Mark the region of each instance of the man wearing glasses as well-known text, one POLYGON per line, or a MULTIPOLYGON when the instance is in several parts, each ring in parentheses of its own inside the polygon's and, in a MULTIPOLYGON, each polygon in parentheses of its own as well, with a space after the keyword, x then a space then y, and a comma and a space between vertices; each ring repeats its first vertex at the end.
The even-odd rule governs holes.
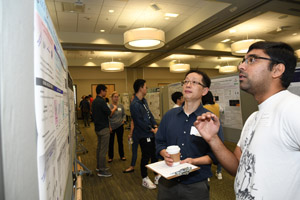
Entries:
MULTIPOLYGON (((212 176, 211 167, 212 163, 217 163, 217 160, 208 144, 201 136, 197 130, 193 125, 197 117, 209 111, 203 107, 201 101, 202 97, 208 92, 211 82, 209 77, 204 72, 193 70, 187 73, 183 82, 183 94, 185 101, 183 106, 169 110, 163 117, 156 135, 156 154, 163 158, 168 166, 173 166, 173 161, 170 156, 166 151, 166 148, 171 145, 177 145, 180 147, 181 159, 181 163, 190 163, 199 166, 200 169, 187 175, 182 176, 169 180, 162 177, 159 181, 158 188, 158 199, 168 199, 172 200, 177 199, 193 199, 209 200, 209 187, 207 179, 212 176)), ((219 127, 218 134, 222 135, 222 128, 219 127)))
POLYGON ((236 199, 270 199, 274 200, 289 199, 299 199, 300 195, 299 184, 300 186, 300 128, 299 117, 300 109, 300 97, 291 93, 286 90, 292 80, 295 69, 297 59, 292 48, 288 45, 281 42, 259 42, 251 45, 243 61, 239 66, 240 73, 239 76, 241 89, 253 95, 259 104, 259 110, 251 115, 247 120, 242 131, 241 136, 234 153, 230 152, 217 137, 217 132, 220 124, 218 118, 209 112, 198 117, 195 125, 202 136, 209 144, 213 151, 224 168, 231 174, 236 176, 234 188, 236 195, 236 199))

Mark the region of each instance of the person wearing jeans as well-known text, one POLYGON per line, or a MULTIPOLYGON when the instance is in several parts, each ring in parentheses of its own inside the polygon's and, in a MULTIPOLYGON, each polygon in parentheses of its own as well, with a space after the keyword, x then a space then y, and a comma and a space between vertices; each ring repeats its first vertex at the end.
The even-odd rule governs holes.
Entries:
MULTIPOLYGON (((141 170, 142 182, 142 186, 143 186, 149 189, 155 189, 156 185, 151 181, 147 175, 147 170, 146 166, 151 158, 151 163, 158 161, 155 155, 155 137, 154 135, 157 131, 157 124, 149 108, 145 97, 147 93, 146 81, 142 79, 137 79, 134 83, 133 88, 134 86, 135 96, 130 106, 130 110, 134 125, 133 135, 138 139, 141 149, 142 153, 141 164, 140 166, 141 170)), ((155 178, 155 182, 158 182, 159 174, 155 178)))

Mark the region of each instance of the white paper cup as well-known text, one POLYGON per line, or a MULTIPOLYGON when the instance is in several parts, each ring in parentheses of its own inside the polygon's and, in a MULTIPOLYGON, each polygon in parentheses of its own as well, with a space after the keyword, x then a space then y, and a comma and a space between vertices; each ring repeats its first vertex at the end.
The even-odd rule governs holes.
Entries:
POLYGON ((171 166, 175 166, 180 164, 180 147, 176 145, 170 145, 172 146, 168 146, 166 150, 169 155, 170 155, 173 160, 173 165, 171 166))

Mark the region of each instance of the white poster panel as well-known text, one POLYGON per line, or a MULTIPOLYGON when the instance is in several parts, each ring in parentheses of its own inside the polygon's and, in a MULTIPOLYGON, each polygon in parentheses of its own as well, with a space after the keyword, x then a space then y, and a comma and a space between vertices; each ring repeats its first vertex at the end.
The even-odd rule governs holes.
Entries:
POLYGON ((175 92, 182 92, 182 84, 179 82, 175 83, 173 83, 168 85, 168 90, 169 98, 168 96, 169 102, 169 109, 173 108, 174 104, 175 105, 173 101, 172 100, 171 95, 175 92))
POLYGON ((154 117, 154 119, 159 120, 161 120, 160 111, 159 96, 159 92, 149 92, 145 97, 148 103, 149 108, 154 117))
POLYGON ((235 76, 220 78, 216 78, 211 80, 211 85, 210 90, 215 98, 217 104, 218 103, 224 110, 224 112, 220 113, 220 117, 221 121, 223 127, 226 127, 236 129, 242 129, 243 124, 242 119, 241 105, 240 94, 239 78, 237 75, 235 76))
POLYGON ((34 27, 34 62, 35 84, 35 107, 37 138, 37 152, 39 187, 39 199, 58 200, 63 199, 70 165, 70 157, 68 135, 69 137, 69 113, 67 87, 67 66, 63 51, 57 38, 55 30, 45 4, 44 0, 35 0, 34 27))

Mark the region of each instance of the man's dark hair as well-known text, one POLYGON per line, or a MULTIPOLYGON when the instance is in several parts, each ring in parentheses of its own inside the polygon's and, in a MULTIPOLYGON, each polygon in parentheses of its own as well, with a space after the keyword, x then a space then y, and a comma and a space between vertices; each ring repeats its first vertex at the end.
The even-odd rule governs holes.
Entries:
POLYGON ((180 98, 184 95, 180 92, 174 92, 171 96, 172 99, 175 104, 176 104, 178 99, 182 99, 180 98))
POLYGON ((210 104, 212 105, 215 104, 213 96, 211 92, 212 91, 208 91, 208 93, 204 96, 202 96, 202 103, 203 105, 210 104))
POLYGON ((104 85, 102 84, 98 84, 100 85, 97 85, 96 90, 97 95, 101 93, 101 91, 104 91, 108 88, 104 85))
POLYGON ((135 94, 136 94, 142 86, 143 88, 146 81, 143 79, 137 79, 136 81, 135 79, 135 83, 134 81, 133 87, 135 94))
POLYGON ((211 84, 211 81, 209 77, 205 72, 198 70, 190 70, 190 71, 186 73, 185 77, 186 77, 191 73, 196 73, 202 76, 203 77, 202 80, 203 84, 207 87, 209 88, 211 84))
POLYGON ((89 98, 89 96, 86 96, 85 99, 88 100, 89 98))
POLYGON ((258 42, 253 44, 249 47, 248 54, 251 50, 256 49, 260 49, 264 51, 272 60, 269 68, 271 71, 273 67, 276 63, 277 64, 281 63, 285 65, 285 70, 281 78, 281 83, 284 88, 288 88, 289 85, 293 78, 294 73, 297 62, 297 57, 295 56, 294 49, 289 45, 285 43, 281 42, 258 42))

